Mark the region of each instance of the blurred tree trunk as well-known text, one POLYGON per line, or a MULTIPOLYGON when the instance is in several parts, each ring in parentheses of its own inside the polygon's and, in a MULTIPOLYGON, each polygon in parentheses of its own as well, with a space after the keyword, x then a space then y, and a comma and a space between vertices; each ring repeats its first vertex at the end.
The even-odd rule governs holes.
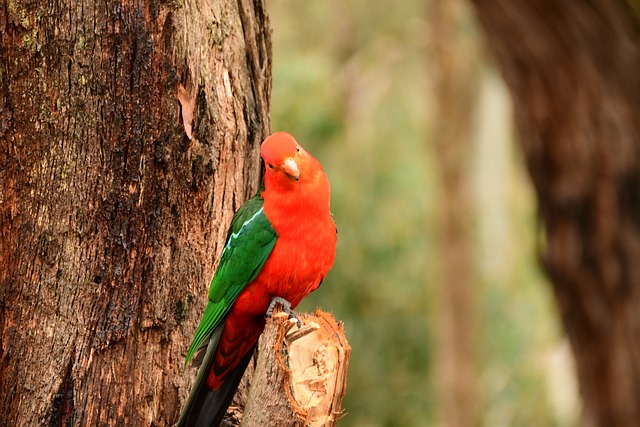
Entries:
POLYGON ((259 142, 267 135, 270 88, 270 37, 264 3, 258 0, 99 2, 84 0, 28 1, 0 0, 0 425, 24 426, 172 425, 196 372, 183 371, 184 355, 205 301, 215 259, 234 211, 257 190, 259 174, 259 142))
POLYGON ((470 186, 473 121, 479 85, 479 59, 473 31, 468 31, 473 17, 469 5, 462 0, 435 1, 430 11, 432 51, 437 73, 433 83, 436 106, 433 128, 433 136, 435 143, 435 156, 440 189, 438 217, 438 251, 442 265, 439 295, 440 340, 438 360, 436 369, 440 376, 440 387, 442 424, 451 427, 470 427, 479 425, 479 397, 477 389, 476 338, 477 334, 476 295, 472 249, 473 245, 472 231, 470 222, 472 205, 470 186))
POLYGON ((488 43, 496 58, 511 92, 520 139, 535 188, 546 235, 542 250, 542 262, 551 279, 565 328, 573 348, 584 405, 583 425, 614 426, 640 426, 640 243, 640 9, 638 2, 619 0, 566 1, 546 0, 475 0, 478 16, 486 31, 488 43))

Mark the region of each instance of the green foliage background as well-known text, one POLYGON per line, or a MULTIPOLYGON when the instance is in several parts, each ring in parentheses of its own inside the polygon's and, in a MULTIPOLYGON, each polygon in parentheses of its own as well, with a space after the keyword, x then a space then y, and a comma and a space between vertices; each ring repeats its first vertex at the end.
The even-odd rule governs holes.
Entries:
MULTIPOLYGON (((299 309, 308 311, 320 306, 343 321, 352 349, 344 416, 340 426, 439 426, 439 388, 434 361, 438 322, 438 268, 434 218, 440 196, 432 166, 435 161, 430 130, 433 124, 433 66, 430 57, 428 2, 413 0, 391 3, 360 0, 271 0, 268 5, 273 30, 274 56, 272 110, 272 130, 288 130, 323 163, 332 185, 332 209, 340 230, 336 264, 320 289, 305 300, 299 309)), ((550 289, 537 265, 536 246, 543 237, 535 218, 535 202, 512 131, 508 94, 491 64, 483 64, 480 76, 477 128, 474 138, 470 179, 474 208, 468 215, 475 231, 477 310, 480 318, 477 356, 483 425, 492 426, 575 426, 578 410, 573 372, 567 345, 560 331, 550 289)), ((467 30, 482 43, 473 24, 467 30)))

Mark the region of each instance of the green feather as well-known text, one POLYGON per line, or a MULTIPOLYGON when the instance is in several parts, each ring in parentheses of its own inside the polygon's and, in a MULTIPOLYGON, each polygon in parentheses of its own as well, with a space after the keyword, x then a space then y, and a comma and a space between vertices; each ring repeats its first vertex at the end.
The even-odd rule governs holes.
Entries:
POLYGON ((227 236, 226 243, 218 267, 210 285, 208 302, 201 320, 186 356, 185 367, 218 325, 222 322, 240 293, 258 274, 272 250, 277 239, 277 235, 263 210, 263 200, 260 196, 256 196, 245 203, 234 216, 227 236))

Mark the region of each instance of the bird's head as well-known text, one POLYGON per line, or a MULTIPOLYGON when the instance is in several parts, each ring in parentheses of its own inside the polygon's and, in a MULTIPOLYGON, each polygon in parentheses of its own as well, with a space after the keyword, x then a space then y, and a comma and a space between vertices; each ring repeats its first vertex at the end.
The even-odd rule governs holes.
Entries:
POLYGON ((285 201, 279 196, 285 196, 286 204, 290 209, 294 204, 296 209, 316 209, 320 212, 328 211, 330 202, 330 192, 329 183, 321 165, 316 159, 303 149, 291 135, 285 132, 276 132, 264 140, 261 147, 261 155, 265 165, 264 188, 262 195, 265 201, 265 213, 267 209, 267 205, 271 206, 271 202, 278 200, 281 205, 285 201))
POLYGON ((261 147, 261 155, 266 167, 266 174, 265 178, 284 185, 309 178, 307 175, 312 169, 310 164, 313 159, 297 142, 290 133, 282 132, 277 132, 266 138, 261 147))

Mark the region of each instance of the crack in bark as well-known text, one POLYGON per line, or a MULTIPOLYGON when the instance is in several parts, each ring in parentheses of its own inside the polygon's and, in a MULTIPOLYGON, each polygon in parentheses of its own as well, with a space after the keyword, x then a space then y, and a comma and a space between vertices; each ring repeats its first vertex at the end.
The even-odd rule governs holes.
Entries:
POLYGON ((71 427, 73 424, 75 411, 74 400, 74 382, 72 374, 73 370, 73 354, 68 363, 65 375, 58 391, 54 396, 51 415, 49 422, 49 427, 71 427))

